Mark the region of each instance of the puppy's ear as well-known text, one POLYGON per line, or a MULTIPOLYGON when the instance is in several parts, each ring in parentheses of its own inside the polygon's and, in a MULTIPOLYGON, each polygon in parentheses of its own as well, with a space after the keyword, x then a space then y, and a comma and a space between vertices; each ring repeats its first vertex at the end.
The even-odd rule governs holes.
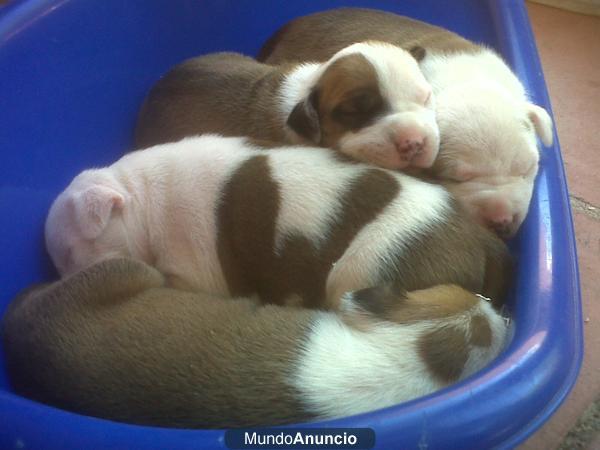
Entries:
POLYGON ((419 46, 414 46, 408 50, 410 54, 414 57, 417 62, 421 62, 425 57, 426 55, 426 51, 423 47, 419 46))
POLYGON ((395 318, 396 311, 403 308, 407 298, 407 293, 399 286, 393 283, 387 283, 382 285, 366 288, 345 294, 342 298, 340 310, 344 317, 351 319, 356 324, 360 322, 364 324, 385 321, 396 321, 395 318))
POLYGON ((81 192, 74 194, 73 198, 73 202, 76 220, 81 230, 83 237, 87 239, 94 239, 98 237, 106 227, 109 221, 114 208, 123 208, 125 200, 123 195, 111 187, 97 184, 92 186, 81 192))
POLYGON ((317 113, 318 103, 318 94, 316 90, 310 94, 308 98, 298 103, 291 112, 287 120, 287 125, 299 135, 318 145, 321 140, 321 133, 318 112, 317 113))
POLYGON ((527 111, 528 117, 533 124, 536 132, 543 144, 547 147, 551 146, 553 142, 553 135, 552 120, 546 110, 532 103, 527 103, 527 111))

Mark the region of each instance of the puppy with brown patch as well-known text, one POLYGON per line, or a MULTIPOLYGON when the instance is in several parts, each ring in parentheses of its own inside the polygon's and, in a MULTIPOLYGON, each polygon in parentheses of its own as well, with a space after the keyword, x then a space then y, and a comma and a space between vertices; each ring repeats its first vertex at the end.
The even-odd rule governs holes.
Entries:
POLYGON ((391 43, 403 48, 422 47, 427 52, 420 65, 426 79, 432 85, 436 101, 436 117, 440 131, 440 153, 431 172, 451 190, 473 216, 505 237, 513 237, 526 217, 538 168, 539 155, 536 140, 536 133, 546 147, 553 143, 552 120, 546 111, 529 100, 524 87, 504 61, 491 49, 471 42, 452 32, 426 23, 382 11, 354 8, 341 8, 297 18, 280 28, 263 47, 258 59, 271 64, 281 64, 299 61, 325 61, 340 49, 353 43, 373 39, 391 43))
POLYGON ((120 259, 105 261, 58 282, 25 292, 10 305, 3 320, 2 335, 8 373, 18 394, 81 414, 137 424, 187 428, 225 428, 275 425, 339 417, 390 406, 441 389, 480 370, 500 353, 508 331, 503 320, 485 300, 456 286, 440 286, 406 294, 391 287, 373 288, 344 295, 340 313, 273 306, 259 306, 247 299, 231 300, 166 288, 163 275, 145 264, 130 260, 120 259))
POLYGON ((259 296, 263 302, 300 304, 311 307, 337 307, 343 293, 395 280, 408 291, 450 282, 501 301, 509 276, 510 259, 503 241, 467 217, 445 189, 413 178, 406 175, 340 159, 336 151, 322 148, 292 147, 265 150, 242 139, 207 135, 131 153, 107 168, 82 171, 52 205, 46 223, 46 247, 61 275, 67 275, 108 257, 132 257, 152 265, 167 276, 173 287, 230 296, 259 296))
MULTIPOLYGON (((414 57, 406 51, 385 43, 367 42, 344 48, 323 63, 275 66, 260 63, 243 55, 232 53, 218 53, 191 59, 175 67, 152 88, 139 114, 135 143, 140 148, 179 140, 184 137, 206 133, 217 133, 228 136, 245 136, 278 144, 307 144, 333 148, 353 158, 388 168, 427 167, 432 165, 438 152, 439 132, 434 113, 434 99, 414 57)), ((423 50, 415 47, 412 54, 422 57, 423 50)))

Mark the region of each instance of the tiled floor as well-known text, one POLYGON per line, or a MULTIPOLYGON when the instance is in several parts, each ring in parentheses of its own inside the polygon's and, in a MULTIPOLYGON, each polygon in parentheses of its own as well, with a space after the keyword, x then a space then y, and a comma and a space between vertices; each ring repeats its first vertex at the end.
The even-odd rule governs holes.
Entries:
MULTIPOLYGON (((528 2, 528 8, 549 90, 568 179, 572 203, 578 250, 583 305, 585 350, 583 366, 575 388, 556 414, 520 448, 528 450, 551 449, 557 448, 585 410, 600 397, 600 139, 598 132, 600 128, 600 17, 586 16, 528 2)), ((600 436, 596 435, 592 442, 580 447, 569 441, 570 448, 582 448, 600 450, 600 436)))

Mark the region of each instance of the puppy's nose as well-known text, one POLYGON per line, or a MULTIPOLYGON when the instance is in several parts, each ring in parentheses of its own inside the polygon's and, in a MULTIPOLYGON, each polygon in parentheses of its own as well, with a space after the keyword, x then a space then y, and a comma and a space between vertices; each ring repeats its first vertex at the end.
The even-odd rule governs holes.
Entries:
POLYGON ((394 141, 396 149, 400 157, 404 161, 410 161, 417 155, 422 152, 425 145, 425 139, 421 136, 402 136, 404 137, 399 137, 394 141))
POLYGON ((514 225, 516 222, 516 214, 514 214, 487 220, 488 227, 498 234, 502 238, 510 238, 514 233, 514 225))

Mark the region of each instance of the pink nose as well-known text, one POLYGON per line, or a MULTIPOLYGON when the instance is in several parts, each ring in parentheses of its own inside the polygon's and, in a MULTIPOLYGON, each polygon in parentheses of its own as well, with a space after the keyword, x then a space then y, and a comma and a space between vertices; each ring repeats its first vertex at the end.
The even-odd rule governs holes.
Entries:
POLYGON ((410 161, 417 155, 422 152, 425 145, 425 140, 422 136, 409 137, 403 136, 405 137, 398 137, 395 141, 395 146, 398 153, 400 157, 403 161, 410 161))
POLYGON ((485 219, 488 227, 494 231, 501 237, 506 238, 511 237, 514 232, 514 226, 517 222, 517 214, 508 214, 507 215, 497 216, 490 218, 485 219))

